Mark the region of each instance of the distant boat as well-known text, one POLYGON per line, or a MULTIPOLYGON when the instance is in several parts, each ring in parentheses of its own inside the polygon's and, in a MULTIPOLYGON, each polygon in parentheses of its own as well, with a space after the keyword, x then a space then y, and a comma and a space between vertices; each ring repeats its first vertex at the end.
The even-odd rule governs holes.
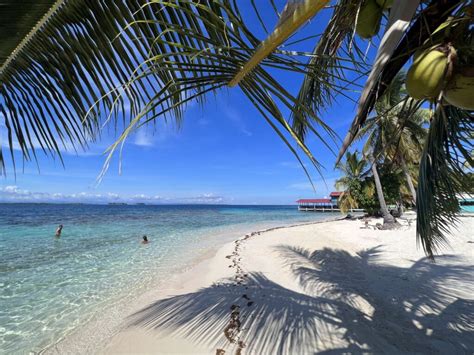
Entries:
POLYGON ((115 203, 108 203, 108 205, 117 205, 122 206, 123 205, 127 205, 127 203, 119 203, 113 202, 115 203))
POLYGON ((465 212, 474 213, 474 197, 471 197, 473 196, 467 194, 463 194, 458 196, 459 205, 460 207, 462 212, 465 212))

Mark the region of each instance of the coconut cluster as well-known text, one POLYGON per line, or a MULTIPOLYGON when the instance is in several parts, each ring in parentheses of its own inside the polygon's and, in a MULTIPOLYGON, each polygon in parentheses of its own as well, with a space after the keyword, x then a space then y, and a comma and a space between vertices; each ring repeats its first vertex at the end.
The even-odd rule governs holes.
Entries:
POLYGON ((356 32, 359 36, 363 38, 368 39, 372 37, 378 33, 380 27, 382 16, 384 10, 388 10, 393 4, 393 0, 366 0, 362 5, 359 12, 356 27, 356 32))
MULTIPOLYGON (((458 66, 456 62, 457 52, 455 48, 450 44, 438 44, 425 49, 419 50, 414 54, 413 63, 407 73, 406 86, 408 94, 415 99, 422 100, 426 99, 434 101, 438 99, 441 93, 445 103, 467 110, 474 110, 474 68, 462 66, 458 66)), ((445 23, 433 33, 435 34, 448 27, 445 23)))

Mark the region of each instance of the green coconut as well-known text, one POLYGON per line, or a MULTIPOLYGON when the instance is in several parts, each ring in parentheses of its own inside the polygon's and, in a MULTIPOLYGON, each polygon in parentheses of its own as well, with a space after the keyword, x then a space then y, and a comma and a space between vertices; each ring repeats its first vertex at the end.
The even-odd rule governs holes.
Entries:
POLYGON ((442 88, 444 78, 448 62, 446 54, 435 49, 429 49, 420 54, 418 54, 407 74, 406 87, 408 94, 415 99, 420 99, 434 98, 438 96, 442 88))
POLYGON ((444 99, 450 104, 459 108, 467 110, 474 110, 474 76, 468 76, 460 74, 456 74, 450 82, 445 90, 444 95, 444 99))
POLYGON ((394 0, 376 0, 377 4, 385 10, 391 8, 394 0))
POLYGON ((356 32, 360 37, 368 39, 372 37, 378 33, 382 16, 383 11, 381 7, 377 5, 376 0, 366 0, 359 11, 358 20, 356 26, 356 32))

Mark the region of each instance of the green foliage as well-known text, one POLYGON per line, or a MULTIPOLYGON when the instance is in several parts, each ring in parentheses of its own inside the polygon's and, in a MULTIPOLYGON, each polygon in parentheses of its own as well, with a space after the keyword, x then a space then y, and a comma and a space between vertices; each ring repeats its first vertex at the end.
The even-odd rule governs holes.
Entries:
POLYGON ((345 213, 351 209, 362 208, 372 214, 377 209, 378 203, 374 197, 374 193, 375 189, 371 180, 367 177, 369 172, 367 160, 360 157, 359 153, 356 151, 353 153, 347 151, 345 162, 338 164, 338 168, 344 175, 336 181, 336 188, 345 190, 339 199, 339 205, 343 213, 345 213))
POLYGON ((379 166, 379 172, 382 184, 384 188, 384 196, 387 204, 391 205, 395 204, 400 201, 400 191, 401 187, 404 182, 404 178, 399 170, 394 170, 393 166, 385 165, 379 166))
MULTIPOLYGON (((374 178, 368 169, 368 161, 361 157, 356 150, 354 153, 346 152, 346 159, 338 165, 338 169, 344 174, 336 182, 336 187, 345 191, 340 197, 339 202, 341 210, 345 213, 352 208, 361 208, 371 215, 380 215, 380 205, 375 192, 375 187, 374 178)), ((393 165, 391 161, 387 161, 387 163, 378 165, 378 169, 382 185, 384 186, 383 192, 385 200, 388 204, 393 205, 400 201, 402 197, 400 192, 404 183, 404 177, 402 173, 399 169, 394 169, 393 165)))
POLYGON ((460 208, 456 194, 473 192, 471 169, 467 171, 465 166, 474 166, 474 161, 471 152, 474 147, 474 143, 471 136, 474 129, 474 118, 472 114, 458 109, 452 106, 439 106, 430 127, 429 133, 423 153, 420 165, 420 171, 417 195, 418 201, 417 236, 428 256, 432 257, 439 247, 447 243, 445 236, 450 232, 450 228, 456 224, 460 208))
POLYGON ((352 195, 353 195, 358 207, 363 209, 370 215, 377 215, 380 208, 379 203, 376 197, 375 190, 375 186, 372 178, 367 178, 362 181, 355 181, 350 184, 348 188, 352 195))

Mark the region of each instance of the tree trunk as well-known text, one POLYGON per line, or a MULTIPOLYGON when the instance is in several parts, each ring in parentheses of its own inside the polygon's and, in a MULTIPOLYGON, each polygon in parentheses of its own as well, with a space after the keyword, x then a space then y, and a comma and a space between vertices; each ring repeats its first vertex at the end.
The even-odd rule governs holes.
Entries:
POLYGON ((372 171, 374 178, 376 189, 377 195, 379 202, 384 221, 384 224, 393 224, 395 221, 394 217, 389 213, 385 200, 383 193, 381 182, 378 173, 376 165, 376 163, 373 159, 372 164, 372 171))
POLYGON ((401 166, 406 177, 407 182, 411 193, 413 202, 415 205, 416 207, 416 191, 414 187, 412 179, 407 166, 405 160, 402 155, 399 155, 399 159, 401 164, 401 166))

